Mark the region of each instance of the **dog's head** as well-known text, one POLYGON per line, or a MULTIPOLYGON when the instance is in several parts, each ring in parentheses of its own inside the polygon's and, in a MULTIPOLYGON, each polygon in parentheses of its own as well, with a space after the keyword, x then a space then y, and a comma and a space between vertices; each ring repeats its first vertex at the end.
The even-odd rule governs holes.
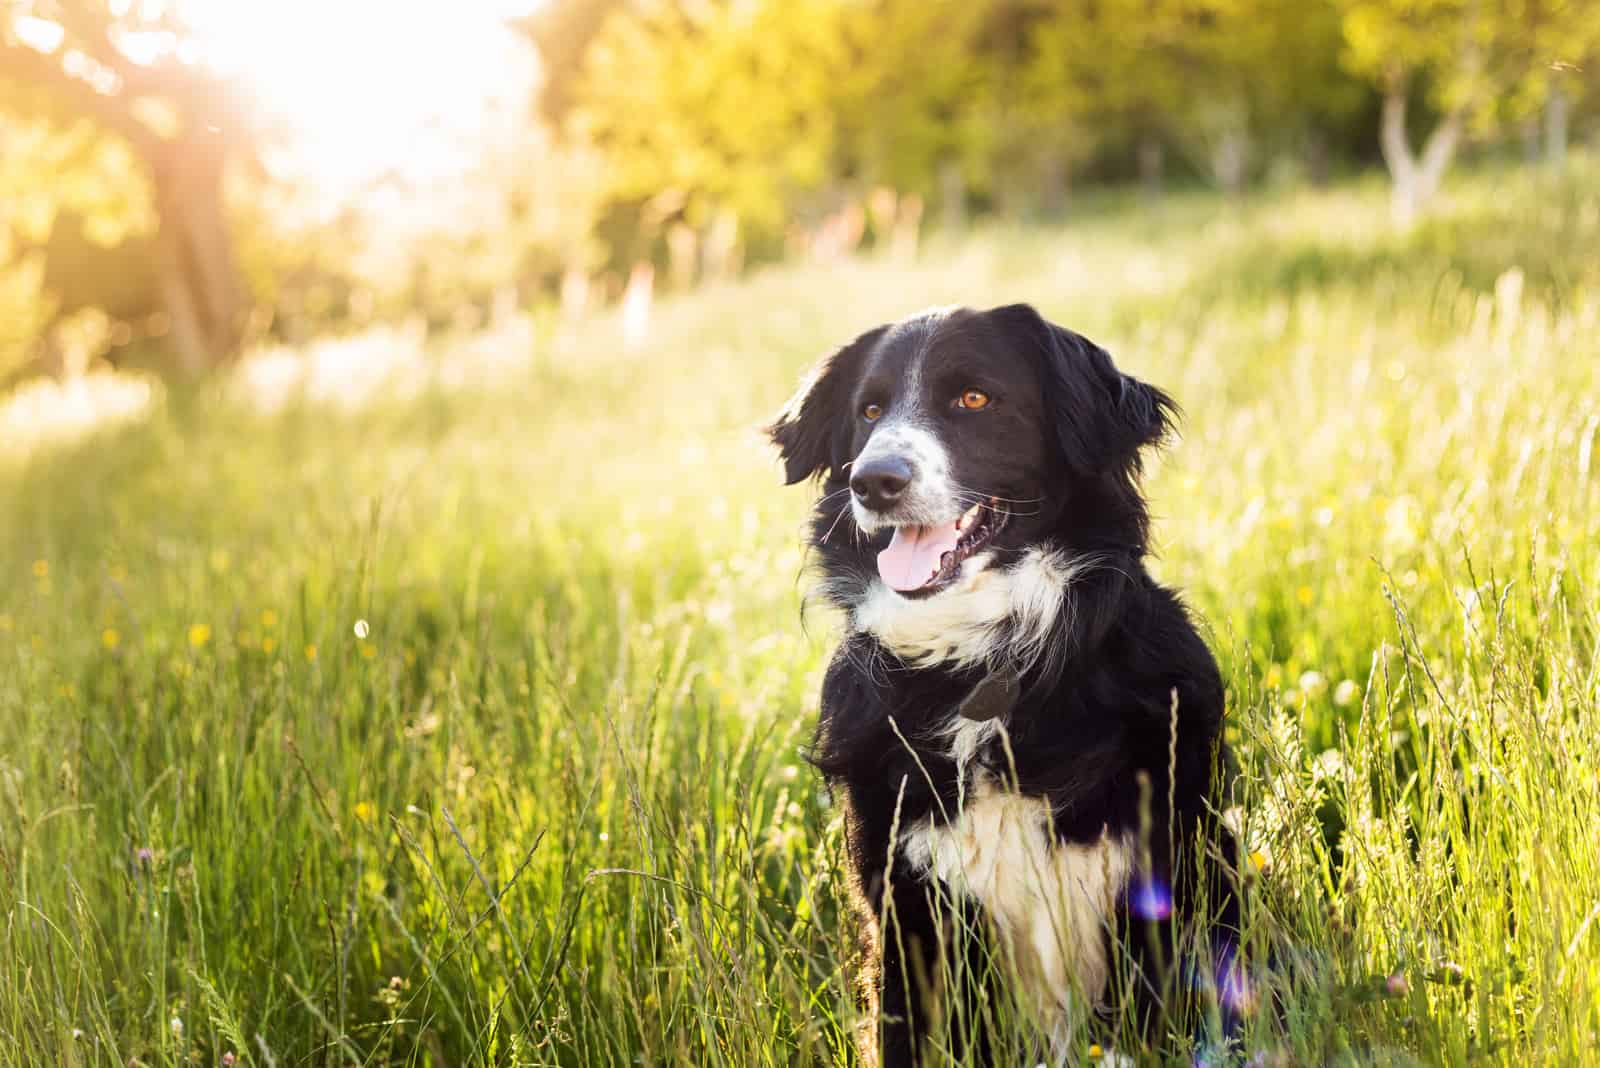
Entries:
POLYGON ((1163 392, 1119 372, 1105 351, 1076 333, 1048 322, 1027 304, 986 310, 940 309, 875 328, 826 358, 768 431, 782 454, 789 485, 821 474, 827 491, 818 514, 827 539, 845 523, 865 537, 883 584, 906 598, 924 598, 960 585, 990 566, 1032 546, 1053 542, 1071 552, 1144 551, 1146 518, 1137 486, 1141 450, 1166 436, 1175 406, 1163 392))

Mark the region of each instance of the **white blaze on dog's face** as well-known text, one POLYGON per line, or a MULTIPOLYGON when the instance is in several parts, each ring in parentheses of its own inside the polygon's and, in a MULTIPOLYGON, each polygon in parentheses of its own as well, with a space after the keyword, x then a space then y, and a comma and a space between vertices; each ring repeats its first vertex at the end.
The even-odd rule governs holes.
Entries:
POLYGON ((824 484, 813 519, 812 545, 819 552, 824 596, 850 613, 853 623, 914 664, 991 660, 1027 664, 1063 611, 1071 610, 1065 587, 1107 548, 1143 552, 1145 514, 1137 488, 1140 450, 1159 441, 1170 427, 1171 400, 1158 390, 1120 373, 1106 352, 1078 334, 1045 321, 1031 306, 1014 305, 988 310, 938 309, 869 331, 826 358, 769 429, 790 485, 821 474, 824 484))
POLYGON ((847 465, 852 520, 865 535, 888 535, 875 560, 883 586, 911 599, 930 596, 967 581, 994 557, 985 553, 1010 524, 1040 513, 1049 476, 1048 428, 1044 425, 1037 360, 994 335, 984 318, 970 313, 938 311, 912 318, 888 330, 866 358, 850 392, 850 460, 847 465))

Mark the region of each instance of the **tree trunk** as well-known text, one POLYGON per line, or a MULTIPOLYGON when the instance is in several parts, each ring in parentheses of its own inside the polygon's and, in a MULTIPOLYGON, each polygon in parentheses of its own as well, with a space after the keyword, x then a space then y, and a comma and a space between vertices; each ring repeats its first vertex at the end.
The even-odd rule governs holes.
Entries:
POLYGON ((1463 114, 1458 110, 1446 115, 1434 129, 1425 145, 1418 170, 1420 181, 1418 189, 1424 205, 1436 195, 1442 183, 1443 178, 1453 160, 1464 126, 1463 114))
POLYGON ((1215 178, 1222 191, 1230 197, 1237 197, 1243 190, 1247 171, 1249 148, 1248 137, 1241 129, 1231 128, 1221 134, 1212 145, 1210 165, 1215 178))
POLYGON ((1415 166, 1406 129, 1406 88, 1402 86, 1390 86, 1384 97, 1381 117, 1380 149, 1392 181, 1391 210, 1396 221, 1407 225, 1415 216, 1415 166))
POLYGON ((1152 201, 1159 200, 1162 193, 1164 180, 1164 148, 1160 141, 1151 135, 1145 135, 1140 141, 1138 147, 1138 168, 1142 187, 1147 198, 1152 201))
POLYGON ((560 286, 560 304, 562 320, 569 322, 575 322, 583 318, 588 308, 590 293, 590 281, 588 273, 579 257, 570 257, 564 270, 560 286))
POLYGON ((919 242, 921 223, 925 208, 924 200, 920 194, 912 192, 900 197, 891 240, 891 254, 897 259, 909 261, 916 259, 919 242))
POLYGON ((942 228, 950 232, 960 232, 966 228, 966 186, 959 161, 947 160, 939 165, 938 176, 942 228))
POLYGON ((1552 88, 1544 109, 1544 154, 1546 163, 1557 168, 1564 166, 1567 152, 1570 117, 1570 100, 1563 85, 1558 82, 1552 88))
POLYGON ((718 211, 711 223, 702 245, 702 274, 708 280, 714 282, 730 281, 739 274, 739 258, 738 217, 732 210, 724 208, 718 211))
POLYGON ((694 286, 699 266, 699 234, 687 224, 680 221, 669 225, 665 234, 668 253, 668 273, 671 287, 678 291, 687 291, 694 286))
POLYGON ((642 260, 635 263, 630 273, 621 304, 621 314, 624 344, 627 350, 632 351, 645 343, 649 337, 654 284, 654 266, 648 261, 642 260))
POLYGON ((1331 176, 1330 156, 1326 137, 1319 127, 1314 127, 1307 133, 1304 150, 1304 159, 1307 175, 1312 186, 1319 189, 1327 186, 1331 176))
POLYGON ((1070 172, 1065 153, 1059 149, 1047 149, 1040 159, 1040 186, 1039 201, 1041 214, 1048 220, 1059 220, 1065 216, 1070 193, 1070 172))
POLYGON ((1008 221, 1022 221, 1028 213, 1029 200, 1028 191, 1024 182, 1015 177, 1015 168, 1007 166, 1002 168, 1002 175, 995 184, 994 205, 1000 217, 1008 221))
POLYGON ((1382 154, 1393 181, 1391 206, 1396 223, 1408 227, 1437 192, 1444 174, 1453 158, 1463 127, 1462 112, 1457 108, 1443 117, 1430 135, 1419 158, 1413 152, 1406 127, 1407 94, 1404 83, 1392 84, 1384 96, 1380 137, 1382 154))
POLYGON ((1521 120, 1518 124, 1518 132, 1521 145, 1523 161, 1526 165, 1538 162, 1541 152, 1541 130, 1539 118, 1534 115, 1529 115, 1521 120))
POLYGON ((248 306, 227 227, 223 197, 223 157, 220 147, 196 138, 184 138, 166 145, 150 166, 159 216, 156 269, 159 289, 171 323, 171 332, 180 370, 189 377, 200 374, 235 353, 242 336, 248 306))
POLYGON ((174 347, 179 371, 185 377, 197 377, 210 366, 211 354, 199 311, 184 270, 181 243, 176 235, 177 226, 169 225, 164 218, 157 235, 156 275, 158 288, 169 324, 168 334, 174 347))

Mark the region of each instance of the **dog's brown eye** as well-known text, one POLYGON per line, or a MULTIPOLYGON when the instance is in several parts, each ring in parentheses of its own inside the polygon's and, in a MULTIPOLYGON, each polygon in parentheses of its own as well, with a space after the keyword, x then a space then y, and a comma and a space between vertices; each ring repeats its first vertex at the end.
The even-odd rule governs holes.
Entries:
POLYGON ((862 414, 863 418, 870 422, 874 422, 881 418, 883 411, 882 406, 877 404, 867 404, 862 410, 862 414))
POLYGON ((963 408, 971 410, 980 410, 986 407, 990 402, 989 395, 980 390, 970 389, 963 392, 957 400, 957 406, 963 408))

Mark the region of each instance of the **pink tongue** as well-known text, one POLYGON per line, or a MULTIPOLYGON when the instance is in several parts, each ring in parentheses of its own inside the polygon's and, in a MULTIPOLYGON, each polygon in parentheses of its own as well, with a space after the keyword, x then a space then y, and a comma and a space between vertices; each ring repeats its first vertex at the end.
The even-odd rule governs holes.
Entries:
POLYGON ((959 537, 955 522, 933 527, 906 526, 896 528, 890 543, 877 557, 880 576, 891 588, 902 591, 916 590, 926 584, 939 569, 941 557, 956 548, 959 537))

